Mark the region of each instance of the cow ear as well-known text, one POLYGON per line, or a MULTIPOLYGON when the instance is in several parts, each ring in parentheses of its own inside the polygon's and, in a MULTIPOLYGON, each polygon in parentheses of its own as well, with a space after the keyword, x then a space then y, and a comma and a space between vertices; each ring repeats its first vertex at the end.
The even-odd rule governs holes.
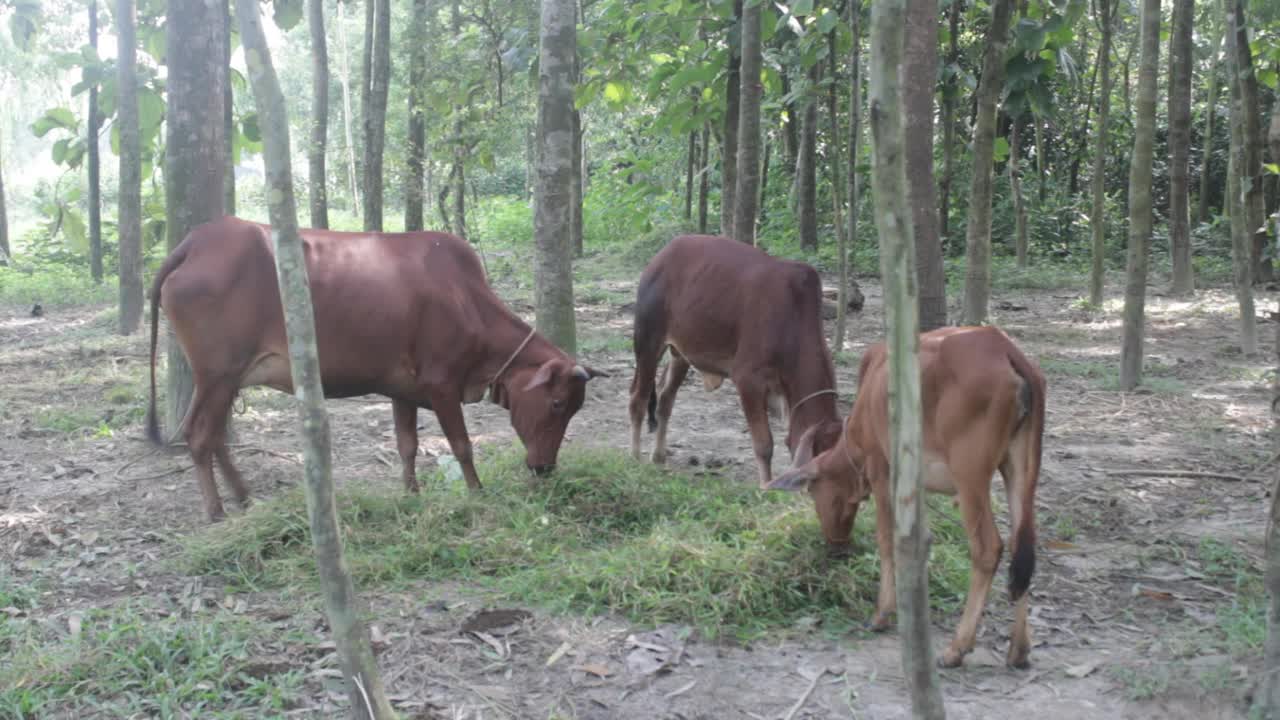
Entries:
POLYGON ((798 441, 792 466, 798 468, 808 463, 813 459, 815 438, 821 424, 815 424, 807 429, 802 435, 798 441))
POLYGON ((555 360, 549 360, 541 365, 533 377, 525 387, 524 390, 529 391, 548 383, 553 379, 555 372, 555 360))
POLYGON ((811 461, 800 467, 796 467, 783 473, 770 482, 765 488, 769 490, 797 491, 806 490, 811 482, 815 480, 817 476, 816 463, 811 461))

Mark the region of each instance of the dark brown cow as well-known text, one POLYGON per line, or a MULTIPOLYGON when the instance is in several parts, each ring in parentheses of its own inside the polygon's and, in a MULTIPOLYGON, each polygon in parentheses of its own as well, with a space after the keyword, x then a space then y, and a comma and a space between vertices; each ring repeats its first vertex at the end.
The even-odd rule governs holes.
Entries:
MULTIPOLYGON (((1026 667, 1031 643, 1027 626, 1028 590, 1035 566, 1034 494, 1039 476, 1047 385, 1043 374, 1000 329, 992 327, 947 327, 920 335, 920 358, 924 425, 922 465, 927 491, 956 495, 968 537, 971 560, 970 584, 964 613, 952 642, 938 661, 945 667, 958 666, 973 648, 979 621, 1004 547, 993 519, 990 495, 992 475, 998 470, 1003 477, 1011 516, 1011 554, 1009 591, 1016 608, 1007 660, 1009 666, 1026 667)), ((779 476, 770 487, 795 491, 807 487, 813 497, 824 534, 831 542, 848 540, 859 503, 871 494, 875 499, 881 572, 877 610, 871 626, 885 630, 896 605, 893 560, 893 519, 890 479, 887 352, 883 342, 869 348, 861 363, 858 396, 838 443, 815 457, 798 453, 794 468, 779 476)))
MULTIPOLYGON (((416 493, 417 409, 433 409, 471 489, 480 488, 461 405, 481 400, 485 392, 510 412, 511 422, 527 451, 526 464, 537 473, 553 469, 568 422, 584 403, 586 381, 596 373, 579 365, 512 313, 489 287, 476 254, 459 238, 443 233, 354 233, 302 230, 324 391, 328 398, 380 394, 391 398, 405 488, 416 493)), ((249 492, 227 451, 224 435, 227 416, 238 389, 259 384, 292 393, 289 358, 269 226, 228 217, 195 228, 163 263, 152 287, 151 392, 147 431, 154 442, 161 442, 155 411, 155 353, 159 303, 193 368, 195 392, 183 429, 195 465, 207 516, 214 521, 225 514, 214 480, 212 461, 215 456, 238 502, 246 502, 249 492)))
POLYGON ((811 452, 820 452, 833 444, 842 430, 835 402, 836 387, 832 359, 823 335, 820 278, 808 264, 774 258, 751 246, 720 236, 684 235, 675 237, 644 269, 638 285, 634 325, 635 372, 629 396, 633 455, 639 460, 641 431, 647 404, 649 428, 657 433, 651 459, 658 464, 666 461, 668 426, 676 395, 691 366, 699 370, 708 389, 715 390, 728 376, 736 385, 752 438, 761 488, 770 483, 773 446, 768 414, 771 404, 781 400, 790 425, 786 444, 794 457, 803 441, 811 452), (660 393, 655 382, 658 363, 668 346, 672 352, 660 393))

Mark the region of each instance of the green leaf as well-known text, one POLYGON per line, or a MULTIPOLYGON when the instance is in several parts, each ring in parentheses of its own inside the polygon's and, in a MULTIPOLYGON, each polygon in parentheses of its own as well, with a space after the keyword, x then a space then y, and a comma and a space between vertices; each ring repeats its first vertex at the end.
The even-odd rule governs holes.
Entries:
POLYGON ((1258 71, 1257 75, 1257 79, 1259 83, 1273 90, 1277 89, 1278 74, 1276 68, 1266 68, 1258 71))
POLYGON ((78 131, 78 123, 73 112, 68 108, 58 107, 49 110, 31 125, 32 132, 38 137, 43 137, 54 128, 62 128, 74 132, 78 131))
POLYGON ((615 81, 610 81, 605 84, 604 91, 605 99, 609 102, 615 104, 619 104, 623 102, 627 94, 626 87, 615 81))
POLYGON ((258 117, 256 113, 251 113, 244 116, 242 120, 242 132, 247 140, 253 143, 261 142, 261 134, 258 121, 258 117))
POLYGON ((1005 137, 998 137, 995 141, 993 151, 993 155, 995 162, 1002 162, 1008 158, 1010 151, 1009 143, 1005 137))
POLYGON ((303 14, 303 5, 301 0, 273 0, 273 18, 278 28, 288 31, 298 24, 303 14))
POLYGON ((142 133, 146 133, 159 127, 163 119, 165 108, 164 102, 160 95, 150 88, 142 87, 138 89, 139 115, 139 128, 142 133))
POLYGON ((791 6, 791 14, 798 16, 805 16, 813 13, 814 0, 796 0, 791 6))
POLYGON ((63 164, 66 158, 70 138, 63 138, 54 143, 51 153, 53 161, 59 165, 63 164))
POLYGON ((674 58, 670 55, 664 52, 660 52, 656 53, 653 53, 649 55, 651 62, 661 65, 673 62, 674 58))
POLYGON ((831 32, 835 27, 838 21, 837 15, 831 8, 824 8, 824 12, 819 18, 817 24, 818 33, 825 35, 831 32))
POLYGON ((70 208, 62 208, 62 215, 61 230, 68 246, 73 251, 79 253, 88 253, 88 246, 86 228, 83 218, 74 210, 70 208))

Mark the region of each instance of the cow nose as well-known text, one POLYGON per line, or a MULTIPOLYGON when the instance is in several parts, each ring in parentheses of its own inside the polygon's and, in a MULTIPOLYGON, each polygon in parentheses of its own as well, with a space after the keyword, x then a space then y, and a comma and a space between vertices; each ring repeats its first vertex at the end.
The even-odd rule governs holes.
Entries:
POLYGON ((529 468, 535 475, 540 477, 545 476, 552 472, 556 468, 555 464, 544 464, 542 465, 528 465, 529 468))

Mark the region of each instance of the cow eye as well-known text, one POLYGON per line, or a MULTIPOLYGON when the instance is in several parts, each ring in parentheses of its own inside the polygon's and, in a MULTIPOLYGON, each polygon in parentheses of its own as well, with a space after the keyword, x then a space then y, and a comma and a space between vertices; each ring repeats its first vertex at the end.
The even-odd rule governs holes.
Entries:
POLYGON ((560 399, 553 399, 551 404, 554 411, 558 412, 563 410, 564 406, 564 401, 560 399))

